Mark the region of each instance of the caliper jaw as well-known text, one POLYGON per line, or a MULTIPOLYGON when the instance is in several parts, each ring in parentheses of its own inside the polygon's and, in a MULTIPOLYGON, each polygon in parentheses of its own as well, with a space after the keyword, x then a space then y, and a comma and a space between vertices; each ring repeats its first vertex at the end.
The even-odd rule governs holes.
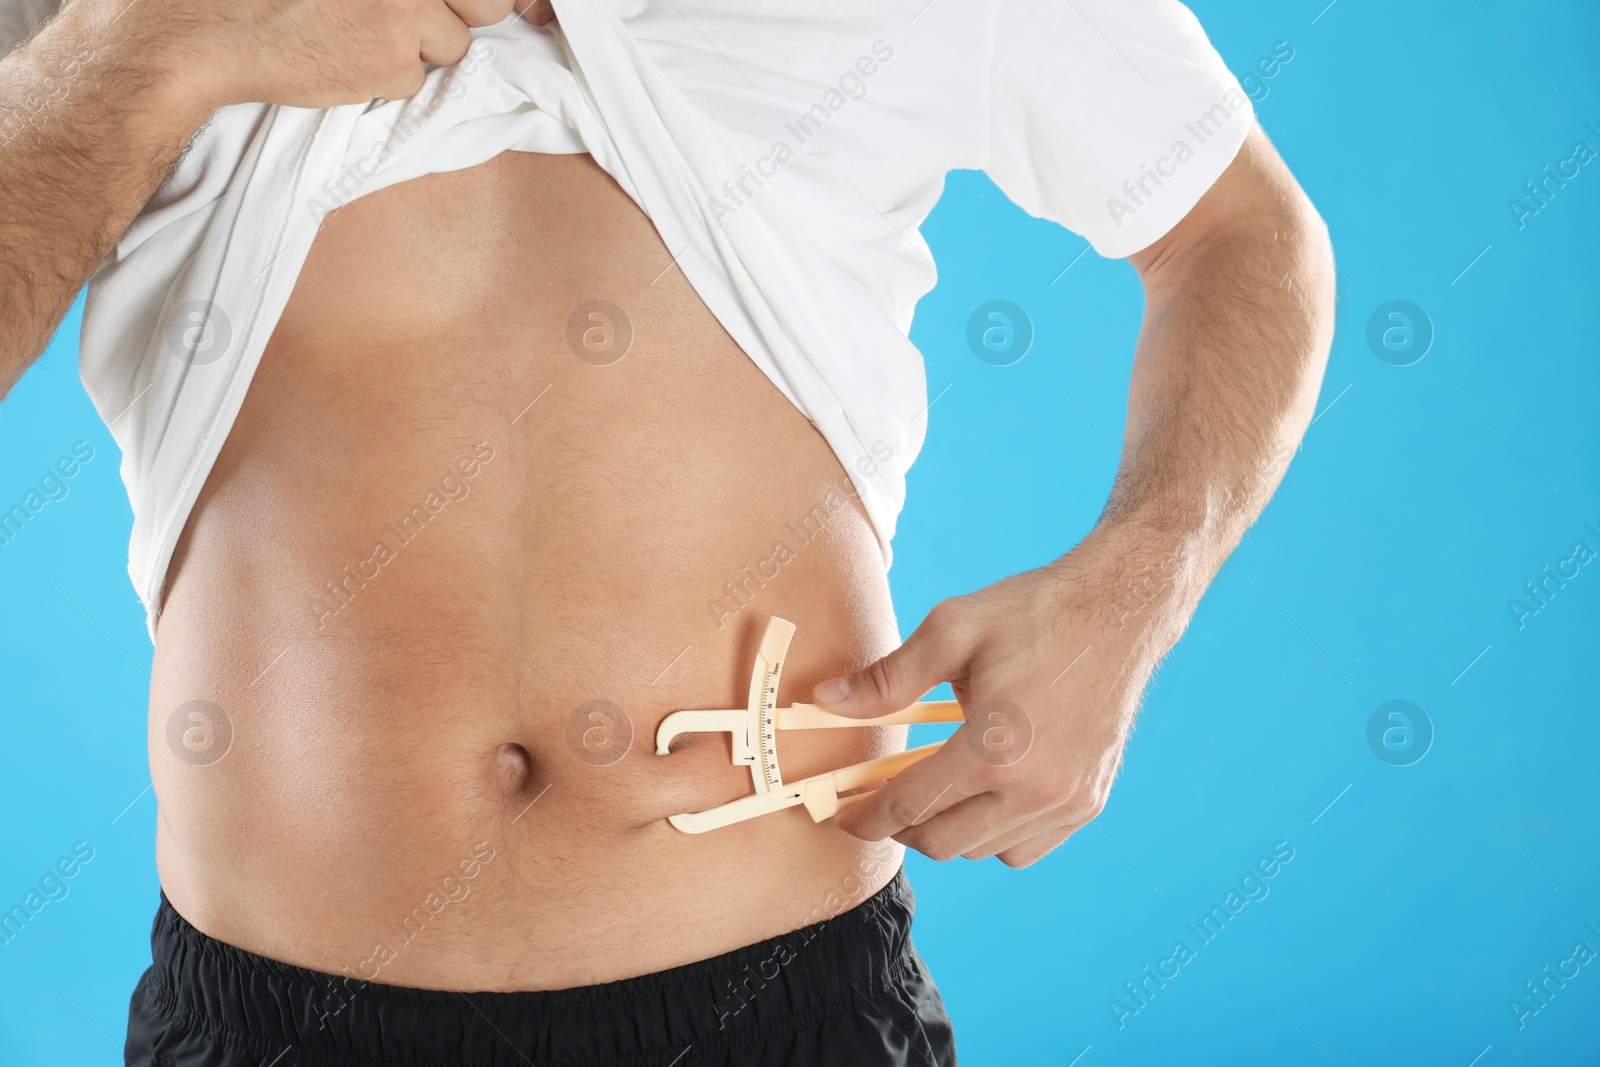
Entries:
POLYGON ((786 620, 771 616, 752 670, 747 709, 681 710, 667 715, 657 728, 656 754, 667 755, 672 740, 685 733, 728 732, 732 739, 732 763, 750 767, 755 793, 707 810, 670 816, 668 822, 682 832, 696 834, 802 804, 815 822, 821 822, 866 795, 850 791, 889 778, 936 751, 943 741, 786 783, 779 772, 775 736, 779 729, 852 728, 920 723, 963 721, 962 709, 955 701, 918 703, 890 714, 864 719, 837 715, 813 705, 796 704, 783 708, 776 706, 782 667, 796 626, 786 620), (763 732, 764 715, 770 728, 763 732))
POLYGON ((672 741, 682 734, 727 732, 732 735, 733 749, 733 763, 741 765, 754 765, 757 756, 754 740, 750 735, 749 725, 751 716, 746 709, 726 710, 689 710, 673 712, 663 719, 658 729, 656 741, 656 755, 668 755, 672 741))

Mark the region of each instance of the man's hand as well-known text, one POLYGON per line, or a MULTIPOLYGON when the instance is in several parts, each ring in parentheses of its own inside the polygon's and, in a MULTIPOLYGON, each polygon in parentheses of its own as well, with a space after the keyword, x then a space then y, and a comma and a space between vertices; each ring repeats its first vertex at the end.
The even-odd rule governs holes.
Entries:
POLYGON ((144 0, 72 0, 30 41, 0 59, 0 398, 6 393, 43 349, 75 296, 157 188, 197 129, 220 107, 243 101, 317 107, 415 95, 426 74, 425 64, 447 65, 460 61, 471 42, 469 27, 496 23, 516 11, 541 26, 554 18, 549 0, 144 0))
POLYGON ((1027 866, 1048 853, 1103 810, 1145 685, 1161 658, 1180 637, 1205 587, 1270 496, 1310 419, 1331 339, 1334 276, 1326 229, 1258 128, 1217 183, 1170 233, 1131 258, 1144 284, 1147 302, 1132 378, 1123 460, 1100 525, 1078 546, 1055 563, 939 604, 900 649, 852 676, 818 684, 812 699, 842 714, 868 718, 906 707, 940 682, 950 682, 968 720, 944 746, 834 817, 840 829, 868 841, 891 837, 938 860, 997 856, 1011 867, 1027 866))
POLYGON ((905 707, 941 682, 949 682, 968 719, 938 752, 903 771, 867 801, 847 808, 834 819, 839 828, 868 841, 891 837, 938 860, 997 856, 1011 867, 1026 867, 1102 812, 1144 687, 1159 660, 1181 632, 1190 592, 1178 551, 1164 558, 1150 550, 1159 542, 1101 530, 1056 563, 938 604, 902 647, 853 676, 817 686, 813 699, 842 714, 868 718, 905 707))
MULTIPOLYGON (((494 25, 517 11, 537 25, 554 18, 549 0, 318 0, 287 5, 277 0, 144 0, 131 14, 154 50, 183 57, 173 71, 190 94, 210 110, 230 103, 265 102, 304 107, 323 107, 369 101, 378 97, 401 99, 414 95, 422 85, 427 65, 453 65, 462 59, 471 43, 469 28, 494 25)), ((124 0, 108 0, 120 8, 124 0)))

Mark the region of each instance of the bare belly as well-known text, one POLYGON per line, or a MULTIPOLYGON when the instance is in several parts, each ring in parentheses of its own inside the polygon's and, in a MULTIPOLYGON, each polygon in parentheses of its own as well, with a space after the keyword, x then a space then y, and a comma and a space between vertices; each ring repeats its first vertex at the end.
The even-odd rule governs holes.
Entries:
MULTIPOLYGON (((841 466, 818 433, 740 351, 700 301, 645 216, 588 157, 509 153, 471 170, 427 177, 358 200, 326 220, 237 420, 180 542, 159 627, 151 694, 150 755, 160 810, 158 860, 163 887, 179 912, 213 937, 294 964, 406 986, 491 990, 560 988, 643 974, 707 957, 817 920, 867 898, 894 874, 901 847, 861 842, 795 809, 699 836, 681 834, 664 821, 750 792, 749 770, 731 765, 727 735, 698 735, 664 758, 652 754, 657 722, 676 708, 744 706, 751 658, 770 614, 799 625, 779 700, 806 699, 812 684, 886 654, 898 641, 880 551, 841 466), (598 299, 624 310, 593 319, 574 311, 598 299)), ((904 747, 904 728, 801 733, 783 739, 784 776, 799 777, 904 747)))

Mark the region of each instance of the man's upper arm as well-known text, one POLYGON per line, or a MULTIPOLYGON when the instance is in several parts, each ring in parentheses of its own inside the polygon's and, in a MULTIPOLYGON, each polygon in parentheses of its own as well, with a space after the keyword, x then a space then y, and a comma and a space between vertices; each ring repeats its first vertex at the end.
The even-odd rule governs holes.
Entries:
POLYGON ((20 44, 60 6, 62 0, 0 0, 0 58, 20 44))

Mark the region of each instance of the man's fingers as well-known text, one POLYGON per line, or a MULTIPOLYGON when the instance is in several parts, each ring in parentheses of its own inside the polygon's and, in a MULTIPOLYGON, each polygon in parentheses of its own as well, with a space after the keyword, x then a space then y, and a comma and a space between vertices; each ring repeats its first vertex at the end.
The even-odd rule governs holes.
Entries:
POLYGON ((522 0, 518 0, 518 6, 524 19, 536 26, 542 26, 553 20, 555 16, 550 0, 536 0, 523 6, 522 0))
POLYGON ((960 854, 966 859, 980 860, 996 856, 1039 837, 1059 830, 1063 831, 1062 840, 1086 826, 1090 819, 1082 804, 1068 804, 1039 814, 1005 830, 988 840, 977 843, 960 854))
POLYGON ((513 0, 446 0, 447 5, 464 24, 470 27, 491 26, 503 20, 513 12, 513 0))
POLYGON ((947 671, 967 661, 940 606, 935 608, 911 636, 897 649, 862 670, 845 677, 827 680, 814 687, 812 700, 831 711, 855 717, 871 717, 897 711, 908 706, 937 685, 950 679, 947 671))
POLYGON ((466 54, 471 42, 471 36, 467 25, 448 5, 430 5, 421 25, 420 57, 423 61, 438 66, 450 66, 460 61, 466 54))
POLYGON ((939 861, 961 856, 975 860, 994 855, 1042 833, 1063 826, 1081 827, 1099 813, 1100 806, 1075 793, 1076 780, 1043 780, 1033 777, 1011 777, 1008 770, 997 767, 978 770, 969 782, 969 798, 947 807, 944 811, 895 836, 898 841, 939 861))
POLYGON ((846 808, 833 818, 836 826, 853 836, 870 841, 883 840, 927 820, 973 794, 967 783, 970 768, 964 766, 954 750, 947 746, 898 773, 885 786, 873 791, 864 799, 846 808))
POLYGON ((1080 828, 1080 823, 1057 828, 1035 836, 998 854, 998 858, 1010 868, 1023 868, 1031 865, 1058 847, 1073 833, 1080 828))
POLYGON ((895 835, 897 841, 937 861, 946 861, 983 847, 999 835, 1035 821, 1033 812, 1020 808, 1015 798, 1002 793, 990 791, 978 793, 954 804, 933 817, 895 835))

